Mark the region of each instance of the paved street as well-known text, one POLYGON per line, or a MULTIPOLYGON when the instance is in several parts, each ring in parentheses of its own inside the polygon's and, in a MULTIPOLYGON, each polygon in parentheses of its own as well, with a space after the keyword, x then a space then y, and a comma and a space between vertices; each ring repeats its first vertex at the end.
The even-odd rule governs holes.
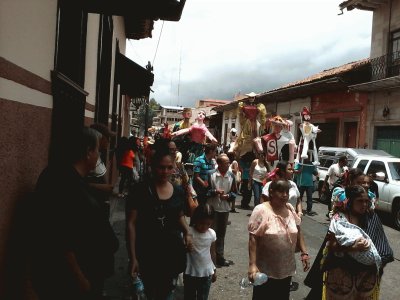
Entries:
MULTIPOLYGON (((218 280, 212 285, 209 300, 251 299, 251 288, 241 290, 239 283, 240 279, 247 274, 248 255, 247 246, 248 238, 247 227, 248 215, 251 211, 238 208, 239 213, 230 214, 231 225, 228 226, 225 249, 226 259, 231 260, 235 263, 231 266, 217 269, 218 280)), ((114 229, 120 238, 120 248, 117 254, 116 261, 116 274, 106 282, 106 294, 113 300, 122 299, 131 299, 129 289, 129 281, 127 275, 127 257, 124 239, 124 200, 113 198, 111 202, 111 221, 114 229)), ((395 254, 395 261, 389 264, 385 269, 382 281, 381 295, 380 299, 387 300, 394 300, 399 298, 400 291, 400 287, 397 279, 400 272, 400 252, 399 239, 400 233, 388 226, 384 226, 385 230, 395 254)), ((318 214, 314 216, 304 216, 302 225, 308 250, 312 259, 315 257, 327 229, 328 223, 325 216, 327 208, 325 204, 315 202, 313 208, 318 214)), ((297 263, 298 270, 293 280, 299 283, 299 289, 291 293, 291 300, 303 299, 307 294, 310 289, 302 284, 306 274, 300 269, 301 265, 300 261, 297 263)), ((175 299, 183 299, 181 281, 176 291, 175 299)), ((240 204, 240 195, 237 200, 237 204, 240 204)), ((387 216, 383 216, 384 222, 388 223, 385 218, 387 216)), ((160 249, 160 255, 162 255, 162 249, 160 249)))

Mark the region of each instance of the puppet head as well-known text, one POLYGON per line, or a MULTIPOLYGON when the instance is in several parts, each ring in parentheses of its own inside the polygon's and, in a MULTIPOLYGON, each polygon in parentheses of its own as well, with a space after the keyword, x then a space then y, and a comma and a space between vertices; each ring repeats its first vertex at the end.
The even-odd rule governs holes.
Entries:
POLYGON ((269 119, 269 123, 271 124, 274 133, 280 133, 280 132, 284 127, 286 125, 286 121, 280 116, 278 115, 269 119))
POLYGON ((182 112, 182 115, 184 119, 190 119, 192 116, 192 109, 190 108, 184 108, 182 112))
POLYGON ((303 122, 306 121, 310 121, 311 117, 311 114, 308 108, 309 107, 304 106, 302 111, 301 112, 301 117, 303 122))

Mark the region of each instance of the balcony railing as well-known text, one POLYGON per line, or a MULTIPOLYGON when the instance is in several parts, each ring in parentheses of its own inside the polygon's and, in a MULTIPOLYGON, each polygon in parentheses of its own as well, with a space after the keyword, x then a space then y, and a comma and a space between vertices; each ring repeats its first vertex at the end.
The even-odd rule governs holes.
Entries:
POLYGON ((371 59, 371 80, 373 81, 400 75, 400 51, 398 51, 390 54, 378 57, 371 59))

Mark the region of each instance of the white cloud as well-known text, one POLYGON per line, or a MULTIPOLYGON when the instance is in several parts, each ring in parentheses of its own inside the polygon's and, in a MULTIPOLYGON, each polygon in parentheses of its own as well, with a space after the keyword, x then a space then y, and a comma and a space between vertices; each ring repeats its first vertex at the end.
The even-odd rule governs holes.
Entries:
POLYGON ((276 1, 267 0, 187 0, 180 22, 155 22, 152 39, 130 41, 127 45, 127 56, 144 67, 148 61, 154 62, 155 81, 152 89, 156 92, 150 95, 162 104, 183 105, 194 105, 195 101, 202 98, 230 99, 239 91, 246 93, 253 91, 260 92, 268 90, 289 82, 299 80, 322 70, 364 58, 369 56, 372 13, 355 10, 338 16, 340 0, 276 1), (160 38, 159 46, 156 54, 158 39, 160 38))

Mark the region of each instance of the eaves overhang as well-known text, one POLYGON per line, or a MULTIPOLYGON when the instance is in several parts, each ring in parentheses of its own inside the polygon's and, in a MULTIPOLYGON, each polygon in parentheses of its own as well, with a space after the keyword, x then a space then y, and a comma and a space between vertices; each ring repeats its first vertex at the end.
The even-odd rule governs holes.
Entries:
POLYGON ((256 97, 256 102, 268 102, 275 101, 279 102, 284 101, 288 101, 297 98, 302 98, 322 93, 331 92, 342 90, 347 90, 348 84, 338 77, 331 78, 289 87, 267 92, 260 95, 256 97))
POLYGON ((135 40, 151 37, 154 25, 154 21, 160 20, 169 21, 180 21, 186 0, 78 0, 70 0, 76 2, 86 11, 90 13, 95 13, 109 15, 115 15, 124 17, 126 36, 131 39, 137 39, 135 40))
POLYGON ((365 10, 369 11, 373 11, 378 8, 389 3, 389 0, 347 0, 349 1, 345 1, 338 5, 341 10, 347 9, 349 11, 355 9, 365 10))
POLYGON ((116 60, 116 80, 120 85, 121 90, 121 94, 128 95, 133 98, 136 97, 144 97, 149 96, 150 90, 154 80, 154 74, 145 68, 142 67, 122 54, 118 52, 116 60))
POLYGON ((381 91, 385 90, 400 89, 400 75, 399 75, 387 78, 368 82, 349 86, 349 91, 371 92, 381 91))

